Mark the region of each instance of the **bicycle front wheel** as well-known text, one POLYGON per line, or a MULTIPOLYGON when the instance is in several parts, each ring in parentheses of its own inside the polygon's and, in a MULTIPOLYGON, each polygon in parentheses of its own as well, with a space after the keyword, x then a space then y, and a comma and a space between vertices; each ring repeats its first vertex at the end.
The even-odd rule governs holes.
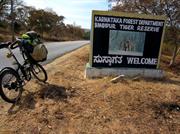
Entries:
POLYGON ((22 93, 22 87, 20 83, 20 78, 18 74, 14 69, 10 68, 5 68, 5 70, 4 68, 0 74, 0 94, 3 100, 5 100, 5 101, 10 103, 14 103, 21 97, 22 93))
POLYGON ((48 78, 47 74, 45 70, 42 66, 43 65, 41 65, 37 63, 35 65, 34 63, 31 67, 32 74, 36 77, 35 78, 42 82, 46 82, 48 78))

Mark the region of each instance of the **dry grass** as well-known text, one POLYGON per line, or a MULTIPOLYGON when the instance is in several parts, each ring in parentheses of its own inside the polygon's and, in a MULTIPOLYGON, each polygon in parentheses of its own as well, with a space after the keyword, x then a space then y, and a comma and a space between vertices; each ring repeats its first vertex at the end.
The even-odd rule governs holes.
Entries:
POLYGON ((12 109, 11 113, 7 114, 4 112, 10 107, 5 103, 1 105, 0 122, 0 132, 33 133, 49 133, 72 134, 133 134, 142 134, 146 133, 151 134, 180 134, 180 77, 177 75, 180 70, 176 70, 178 73, 174 74, 173 71, 166 69, 169 71, 167 77, 161 80, 147 79, 140 78, 140 79, 133 80, 129 78, 125 78, 115 84, 114 84, 109 81, 113 78, 108 77, 90 80, 84 79, 84 73, 85 65, 88 61, 88 53, 89 47, 87 46, 74 52, 67 54, 51 63, 46 66, 49 77, 48 84, 45 85, 36 81, 28 83, 26 87, 21 101, 12 109))

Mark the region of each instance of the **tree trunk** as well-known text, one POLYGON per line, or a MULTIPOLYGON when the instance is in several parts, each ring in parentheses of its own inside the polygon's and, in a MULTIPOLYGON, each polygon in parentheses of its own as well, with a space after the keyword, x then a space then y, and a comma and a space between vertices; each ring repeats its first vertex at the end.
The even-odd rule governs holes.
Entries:
POLYGON ((12 37, 12 41, 16 40, 15 39, 14 28, 14 13, 13 8, 14 10, 13 3, 14 5, 13 0, 11 0, 11 27, 12 37))
POLYGON ((44 31, 41 25, 41 31, 40 29, 41 37, 43 40, 44 38, 44 31))
POLYGON ((172 66, 174 65, 176 56, 177 56, 178 44, 176 43, 174 48, 173 55, 170 62, 169 66, 173 67, 172 66))

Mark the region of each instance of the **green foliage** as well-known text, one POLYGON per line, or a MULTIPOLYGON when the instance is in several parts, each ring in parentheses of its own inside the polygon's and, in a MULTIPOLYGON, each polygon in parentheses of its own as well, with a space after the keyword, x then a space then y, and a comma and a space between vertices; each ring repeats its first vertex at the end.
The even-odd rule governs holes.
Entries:
POLYGON ((83 39, 88 40, 90 40, 90 30, 89 32, 85 32, 83 38, 83 39))
POLYGON ((8 23, 5 21, 0 21, 0 27, 6 29, 8 27, 8 23))

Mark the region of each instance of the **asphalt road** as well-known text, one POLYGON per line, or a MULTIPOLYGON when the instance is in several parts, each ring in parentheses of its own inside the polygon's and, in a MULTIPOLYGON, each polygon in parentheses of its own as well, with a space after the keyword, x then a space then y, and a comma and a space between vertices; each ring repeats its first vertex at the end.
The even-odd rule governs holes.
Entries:
MULTIPOLYGON (((46 61, 42 63, 43 65, 48 63, 55 59, 56 58, 57 58, 68 52, 72 51, 90 42, 88 41, 69 41, 67 42, 51 42, 45 43, 46 46, 48 50, 48 56, 47 61, 46 61)), ((11 67, 16 68, 15 65, 12 65, 13 61, 14 61, 13 58, 9 58, 9 60, 6 56, 6 55, 8 52, 8 50, 6 49, 0 49, 0 70, 4 68, 5 67, 11 67)), ((23 60, 19 50, 18 48, 14 50, 13 51, 16 57, 18 57, 18 60, 22 63, 23 60)))

